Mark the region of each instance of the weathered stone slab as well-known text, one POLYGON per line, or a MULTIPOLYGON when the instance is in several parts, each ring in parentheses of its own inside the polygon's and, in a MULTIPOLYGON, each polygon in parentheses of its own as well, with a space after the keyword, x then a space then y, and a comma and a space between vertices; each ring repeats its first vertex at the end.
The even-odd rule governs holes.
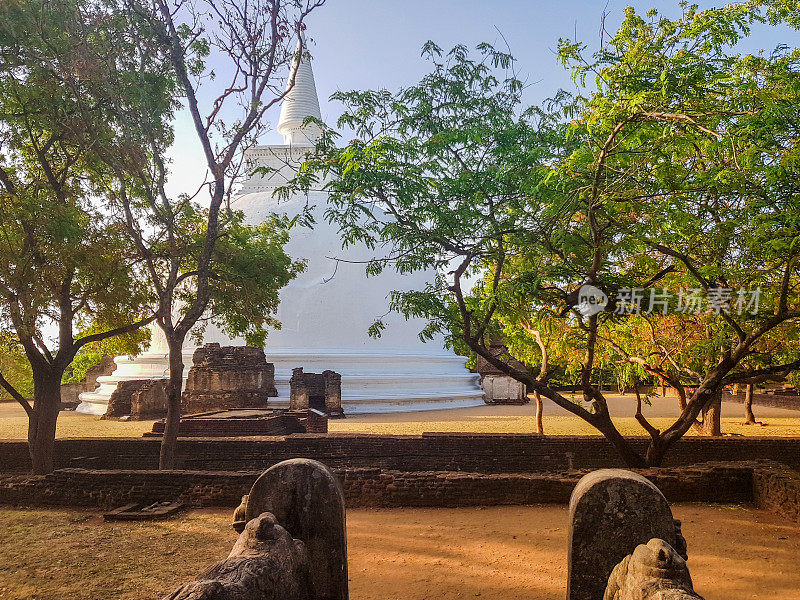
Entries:
POLYGON ((685 561, 674 548, 661 539, 653 538, 646 544, 639 545, 614 568, 608 582, 603 600, 704 600, 694 592, 692 580, 685 561))
POLYGON ((103 514, 104 521, 144 521, 164 519, 175 515, 180 512, 186 507, 182 502, 163 501, 159 501, 154 503, 130 503, 117 508, 103 514))
POLYGON ((293 538, 277 521, 272 514, 264 513, 249 521, 242 532, 227 559, 214 566, 195 580, 184 585, 163 600, 314 600, 310 584, 308 555, 302 542, 293 538))
POLYGON ((658 488, 642 476, 622 469, 603 469, 588 474, 581 479, 573 491, 570 502, 570 523, 568 549, 568 600, 602 600, 610 574, 615 566, 638 546, 654 538, 662 539, 674 548, 677 543, 676 528, 669 505, 658 488))
POLYGON ((348 596, 348 584, 345 511, 343 493, 339 482, 330 470, 321 463, 308 459, 293 459, 278 463, 263 473, 254 484, 246 500, 245 517, 248 521, 265 512, 272 513, 280 524, 295 538, 303 542, 308 552, 313 593, 313 598, 320 600, 346 600, 348 596))

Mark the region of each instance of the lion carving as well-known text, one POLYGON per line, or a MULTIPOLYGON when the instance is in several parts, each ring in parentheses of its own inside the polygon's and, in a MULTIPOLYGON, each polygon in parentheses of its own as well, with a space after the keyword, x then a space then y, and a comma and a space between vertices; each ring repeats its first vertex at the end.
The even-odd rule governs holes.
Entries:
POLYGON ((294 539, 277 521, 271 513, 265 512, 247 523, 227 558, 209 569, 195 580, 183 585, 164 600, 306 600, 311 598, 308 554, 302 541, 294 539))
POLYGON ((703 600, 694 591, 692 581, 685 561, 671 545, 661 539, 653 538, 648 543, 639 545, 614 568, 609 578, 603 600, 703 600))

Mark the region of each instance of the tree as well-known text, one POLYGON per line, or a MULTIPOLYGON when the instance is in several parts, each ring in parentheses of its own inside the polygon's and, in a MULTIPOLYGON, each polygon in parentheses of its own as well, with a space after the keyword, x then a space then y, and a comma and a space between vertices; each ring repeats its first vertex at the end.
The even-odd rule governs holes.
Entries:
MULTIPOLYGON (((150 328, 143 328, 124 336, 115 336, 84 345, 66 370, 61 383, 78 383, 84 381, 90 368, 100 364, 105 357, 112 357, 120 355, 132 356, 138 354, 150 341, 150 328)), ((80 333, 85 334, 96 333, 91 329, 80 333)))
POLYGON ((162 469, 173 468, 180 416, 184 341, 196 323, 216 319, 232 334, 244 333, 250 341, 263 343, 266 325, 277 325, 270 315, 277 309, 278 292, 303 266, 290 260, 282 251, 291 222, 277 217, 256 228, 245 227, 241 215, 230 209, 230 200, 243 172, 244 151, 265 131, 264 113, 280 101, 293 84, 295 57, 305 52, 302 35, 305 17, 325 0, 219 0, 194 3, 166 0, 121 0, 131 25, 129 35, 134 47, 116 70, 107 74, 109 96, 122 89, 114 103, 126 138, 147 149, 153 169, 143 168, 138 153, 110 145, 103 156, 115 176, 113 193, 122 218, 144 264, 143 270, 157 297, 156 322, 166 337, 169 353, 168 409, 159 462, 162 469), (168 163, 165 154, 170 142, 163 133, 169 127, 173 97, 180 97, 191 117, 197 142, 203 151, 208 171, 198 178, 196 192, 172 199, 167 193, 168 163), (167 72, 174 93, 146 80, 129 80, 126 75, 144 64, 146 72, 167 72), (217 73, 230 77, 222 91, 208 103, 202 102, 201 83, 217 73), (132 87, 149 89, 138 98, 123 91, 132 87), (207 191, 207 206, 199 207, 195 198, 207 191), (214 69, 205 62, 209 57, 214 59, 214 69))
MULTIPOLYGON (((702 12, 684 5, 684 16, 673 21, 649 12, 646 19, 629 8, 617 34, 594 56, 585 56, 581 44, 561 42, 560 55, 580 79, 596 74, 596 91, 572 101, 560 93, 546 109, 519 110, 521 83, 513 76, 511 56, 482 44, 476 59, 462 45, 445 54, 431 42, 424 49, 434 68, 420 83, 393 94, 385 90, 334 94, 346 107, 339 124, 354 129, 357 139, 337 149, 330 131, 285 193, 323 183, 330 194, 329 217, 341 224, 345 242, 392 248, 391 254, 377 257, 367 268, 372 273, 390 265, 402 272, 433 267, 441 274, 426 289, 392 295, 393 309, 430 320, 423 339, 438 330, 457 338, 496 367, 600 430, 630 466, 659 465, 667 451, 713 404, 725 384, 780 378, 800 367, 798 355, 766 357, 764 342, 771 332, 796 325, 799 316, 797 251, 800 217, 793 131, 799 124, 797 50, 781 48, 768 57, 740 56, 729 52, 755 21, 797 18, 791 4, 750 2, 702 12), (662 433, 637 410, 636 417, 651 439, 644 457, 617 431, 597 379, 602 355, 678 385, 687 365, 667 365, 624 347, 626 321, 638 319, 645 304, 634 295, 691 281, 704 302, 728 290, 761 290, 761 310, 736 315, 728 304, 703 316, 713 322, 712 345, 678 419, 662 433), (525 318, 559 318, 574 342, 570 360, 577 360, 582 400, 573 403, 531 370, 521 370, 491 354, 486 344, 513 312, 525 318), (580 302, 583 285, 609 298, 604 311, 580 302), (748 359, 763 354, 765 362, 748 368, 748 359), (531 309, 522 312, 509 305, 510 299, 531 309)), ((676 312, 677 297, 667 303, 673 316, 676 312)))
MULTIPOLYGON (((114 135, 105 105, 93 94, 97 82, 86 58, 92 53, 90 39, 75 36, 75 31, 63 25, 81 17, 78 3, 66 0, 57 2, 4 3, 0 9, 0 283, 0 319, 6 338, 11 332, 25 353, 33 381, 33 404, 1 374, 0 385, 24 407, 29 419, 28 436, 33 473, 46 473, 52 470, 56 421, 61 407, 60 386, 65 371, 82 347, 114 336, 130 334, 153 319, 147 305, 148 293, 135 282, 136 258, 124 232, 98 207, 96 194, 99 181, 98 158, 94 148, 98 139, 114 135), (91 107, 85 111, 75 111, 79 102, 91 107)), ((104 19, 102 10, 92 12, 97 35, 115 35, 115 24, 104 19)))
MULTIPOLYGON (((797 126, 799 113, 791 108, 797 96, 797 50, 779 46, 769 57, 733 54, 729 48, 748 34, 751 23, 797 16, 779 2, 750 2, 702 12, 686 4, 683 18, 672 22, 651 11, 646 19, 629 10, 618 33, 603 50, 588 58, 572 44, 562 44, 562 56, 580 79, 594 73, 598 90, 586 103, 587 134, 600 153, 586 172, 596 198, 631 211, 634 246, 628 260, 647 273, 657 273, 663 289, 706 296, 708 315, 684 315, 673 324, 684 328, 694 321, 693 342, 688 348, 664 350, 672 344, 654 344, 646 355, 630 351, 599 332, 598 336, 626 361, 633 362, 677 388, 684 408, 680 419, 663 433, 642 422, 652 438, 651 452, 655 460, 703 414, 703 432, 718 435, 722 387, 755 376, 781 378, 798 367, 797 353, 777 351, 770 339, 796 324, 797 232, 797 188, 787 162, 797 149, 785 143, 797 126), (763 311, 736 310, 745 290, 762 291, 763 311), (680 390, 687 377, 696 387, 689 397, 680 390)), ((659 318, 658 328, 664 338, 664 319, 659 318)))

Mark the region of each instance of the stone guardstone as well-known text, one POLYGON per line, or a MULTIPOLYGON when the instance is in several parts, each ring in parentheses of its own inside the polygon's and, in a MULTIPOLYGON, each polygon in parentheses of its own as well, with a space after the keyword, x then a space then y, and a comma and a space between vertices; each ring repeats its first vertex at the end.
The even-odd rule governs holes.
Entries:
POLYGON ((603 469, 588 474, 579 481, 570 498, 570 519, 568 549, 568 579, 567 600, 602 600, 611 573, 615 566, 641 544, 645 544, 653 538, 659 538, 675 548, 678 543, 675 524, 668 502, 655 485, 641 475, 622 469, 603 469))
POLYGON ((345 508, 342 489, 337 479, 330 470, 321 463, 308 459, 291 459, 277 464, 267 470, 256 480, 245 502, 245 520, 250 521, 265 512, 272 513, 279 524, 287 530, 292 537, 303 542, 308 552, 312 587, 314 591, 313 598, 320 600, 348 600, 348 585, 345 508))
POLYGON ((210 343, 194 351, 193 361, 182 397, 182 414, 193 414, 211 411, 252 408, 267 408, 268 397, 278 396, 274 383, 274 365, 267 362, 263 349, 245 346, 221 346, 217 343, 210 343))

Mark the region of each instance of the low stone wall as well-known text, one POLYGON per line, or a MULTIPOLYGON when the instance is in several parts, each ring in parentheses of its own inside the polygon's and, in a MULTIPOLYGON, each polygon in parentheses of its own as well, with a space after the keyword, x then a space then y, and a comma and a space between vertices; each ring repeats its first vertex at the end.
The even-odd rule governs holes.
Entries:
POLYGON ((159 500, 180 501, 194 507, 213 506, 238 506, 243 495, 247 494, 260 472, 168 471, 132 470, 93 470, 76 468, 58 469, 47 476, 13 476, 0 478, 0 504, 36 506, 82 506, 110 508, 133 502, 151 503, 159 500))
POLYGON ((793 471, 782 466, 773 464, 758 467, 753 470, 753 502, 760 508, 765 509, 800 523, 800 473, 793 471))
MULTIPOLYGON (((533 434, 474 434, 432 433, 419 436, 348 434, 297 434, 284 437, 260 438, 180 438, 177 447, 176 463, 179 470, 220 471, 264 470, 283 460, 298 457, 315 459, 336 470, 363 468, 417 472, 424 471, 447 471, 489 474, 558 472, 625 466, 612 446, 601 436, 540 436, 533 434)), ((749 461, 755 458, 775 461, 800 471, 800 438, 716 438, 686 437, 677 442, 667 455, 665 466, 693 465, 702 462, 749 461)), ((86 438, 56 440, 55 468, 78 467, 97 469, 157 469, 160 438, 86 438)), ((0 473, 26 473, 30 468, 27 444, 22 441, 0 441, 0 473)), ((642 451, 647 447, 647 437, 632 438, 632 443, 642 451)))
MULTIPOLYGON (((753 398, 753 408, 757 421, 759 417, 758 412, 758 407, 772 407, 800 411, 800 395, 794 394, 772 394, 754 393, 753 398)), ((723 401, 744 403, 745 395, 744 390, 740 390, 739 394, 733 395, 726 391, 723 396, 723 401)))
MULTIPOLYGON (((191 506, 221 506, 236 507, 261 472, 161 471, 128 470, 124 471, 92 470, 71 468, 58 470, 47 476, 7 476, 0 480, 0 503, 19 505, 52 505, 112 507, 132 502, 153 502, 157 500, 179 500, 191 506)), ((348 507, 447 507, 567 503, 574 487, 586 470, 560 474, 494 474, 439 472, 409 472, 371 468, 336 470, 336 474, 342 484, 348 507)), ((708 464, 689 467, 645 470, 640 472, 658 486, 671 502, 745 503, 753 500, 753 465, 708 464)), ((778 488, 774 486, 759 491, 766 500, 778 488)))
MULTIPOLYGON (((453 507, 499 505, 567 504, 574 487, 586 471, 581 471, 562 474, 485 474, 442 472, 413 472, 383 471, 379 469, 362 469, 339 472, 348 506, 373 507, 453 507)), ((747 467, 709 465, 705 466, 644 470, 638 471, 656 484, 671 502, 743 503, 752 500, 752 469, 747 467)))

